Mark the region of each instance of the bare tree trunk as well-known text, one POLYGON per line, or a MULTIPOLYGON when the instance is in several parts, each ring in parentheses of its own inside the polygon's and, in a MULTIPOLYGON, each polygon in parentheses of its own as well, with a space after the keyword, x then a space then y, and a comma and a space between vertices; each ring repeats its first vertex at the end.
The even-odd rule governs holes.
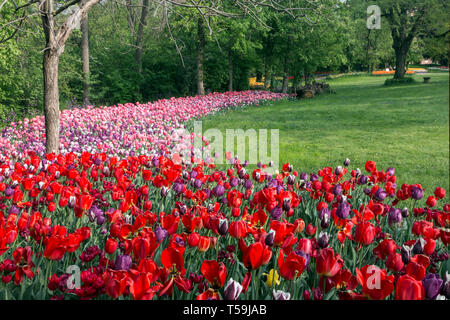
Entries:
POLYGON ((44 107, 45 123, 46 145, 46 153, 53 153, 51 152, 59 153, 59 122, 60 114, 58 80, 58 71, 59 57, 55 51, 49 49, 44 52, 43 66, 44 86, 44 107))
POLYGON ((88 22, 88 15, 86 14, 85 18, 81 19, 80 27, 82 35, 81 42, 82 65, 83 83, 83 103, 89 104, 89 83, 90 79, 89 50, 89 40, 88 29, 89 31, 88 22))
POLYGON ((134 37, 135 31, 134 11, 131 2, 131 0, 126 0, 125 2, 125 6, 127 13, 127 19, 128 25, 130 29, 130 34, 131 32, 132 37, 134 37))
POLYGON ((143 38, 145 27, 147 23, 147 18, 149 11, 149 0, 143 0, 142 7, 141 15, 136 39, 136 55, 137 71, 140 75, 142 72, 142 66, 143 42, 143 38))
POLYGON ((289 78, 288 80, 289 75, 288 62, 287 56, 286 54, 284 65, 283 83, 282 84, 282 93, 287 93, 288 91, 288 84, 289 78))
POLYGON ((203 67, 205 40, 204 26, 203 22, 202 17, 198 17, 198 30, 197 35, 198 35, 197 58, 197 94, 200 95, 204 95, 205 93, 204 89, 203 74, 203 67))
POLYGON ((85 16, 91 7, 99 2, 99 0, 86 0, 81 3, 79 9, 72 12, 59 27, 55 31, 55 17, 54 4, 53 0, 40 0, 39 6, 46 43, 43 57, 44 101, 45 131, 46 137, 46 153, 59 153, 60 109, 59 100, 58 77, 59 58, 64 51, 65 44, 72 32, 85 16))
POLYGON ((229 82, 228 91, 233 91, 233 65, 232 52, 231 45, 228 52, 228 68, 229 82))
POLYGON ((268 67, 266 59, 264 59, 264 87, 266 90, 268 86, 269 72, 269 67, 268 67))

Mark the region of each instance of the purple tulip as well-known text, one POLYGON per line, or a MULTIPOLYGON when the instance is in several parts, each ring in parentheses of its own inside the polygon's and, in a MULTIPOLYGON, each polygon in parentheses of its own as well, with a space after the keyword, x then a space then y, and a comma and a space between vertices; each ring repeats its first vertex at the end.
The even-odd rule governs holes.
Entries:
POLYGON ((327 208, 323 208, 318 212, 318 216, 321 221, 324 217, 324 215, 329 215, 329 209, 327 208))
POLYGON ((387 192, 381 188, 377 189, 374 195, 374 198, 379 201, 384 201, 384 200, 387 196, 387 192))
POLYGON ((203 184, 202 181, 201 181, 197 179, 195 179, 194 183, 194 187, 198 189, 201 188, 202 184, 203 184))
POLYGON ((425 290, 426 296, 429 300, 434 300, 440 292, 443 282, 443 281, 438 274, 428 273, 422 281, 423 286, 425 290))
POLYGON ((357 183, 361 185, 367 184, 368 180, 368 177, 366 175, 362 174, 361 174, 358 179, 357 183))
POLYGON ((317 243, 319 246, 319 247, 323 249, 327 247, 328 245, 329 238, 327 233, 325 232, 320 232, 319 237, 317 243))
POLYGON ((281 218, 283 211, 281 207, 277 206, 275 207, 271 210, 270 214, 272 218, 272 219, 277 220, 279 220, 281 218))
POLYGON ((393 176, 395 173, 395 169, 393 167, 389 167, 386 172, 389 174, 387 175, 393 176))
POLYGON ((127 271, 130 269, 132 262, 132 260, 130 256, 126 255, 117 255, 115 262, 114 269, 117 270, 122 270, 127 271))
POLYGON ((339 184, 337 184, 333 187, 332 192, 335 196, 342 194, 343 190, 342 186, 339 184))
POLYGON ((219 221, 219 225, 218 230, 219 234, 223 236, 226 234, 227 234, 229 225, 227 219, 220 219, 219 221))
POLYGON ((215 196, 220 197, 224 195, 225 191, 225 189, 223 185, 218 184, 213 190, 214 195, 217 195, 215 196))
POLYGON ((271 229, 268 233, 265 239, 265 244, 269 246, 270 247, 272 247, 274 242, 275 232, 276 234, 275 230, 271 229))
POLYGON ((243 289, 242 285, 240 284, 232 278, 230 278, 227 283, 224 290, 224 296, 225 300, 237 300, 243 289))
POLYGON ((155 229, 155 231, 156 241, 158 242, 164 239, 168 235, 168 231, 163 228, 159 226, 155 229))
POLYGON ((344 219, 345 219, 349 216, 351 208, 349 203, 347 202, 341 202, 343 203, 339 203, 337 207, 336 214, 339 218, 344 219))
POLYGON ((416 200, 421 200, 424 194, 424 190, 415 186, 414 185, 411 189, 411 197, 416 200))
POLYGON ((306 180, 304 181, 308 180, 309 177, 307 173, 303 172, 299 175, 300 180, 306 180))
POLYGON ((402 220, 402 211, 399 209, 392 207, 389 209, 388 218, 388 223, 389 225, 402 223, 401 222, 402 220))
POLYGON ((247 179, 246 181, 245 179, 244 186, 246 189, 251 189, 253 184, 252 185, 252 181, 250 179, 247 179))

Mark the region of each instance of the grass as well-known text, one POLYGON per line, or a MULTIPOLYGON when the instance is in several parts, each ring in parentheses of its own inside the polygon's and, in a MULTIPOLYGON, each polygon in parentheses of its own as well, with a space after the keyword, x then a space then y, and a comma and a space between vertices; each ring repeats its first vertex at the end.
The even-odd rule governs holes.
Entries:
POLYGON ((279 155, 280 165, 288 161, 299 171, 313 172, 323 167, 341 165, 346 157, 351 158, 351 168, 360 167, 363 171, 365 162, 369 160, 375 161, 379 169, 386 169, 392 165, 396 170, 397 182, 399 186, 403 183, 420 183, 431 194, 437 185, 449 189, 449 73, 428 73, 432 81, 428 84, 423 83, 422 75, 415 75, 416 83, 398 86, 383 86, 384 82, 389 76, 349 76, 327 81, 337 94, 325 94, 308 100, 284 101, 262 106, 254 106, 213 115, 203 118, 203 131, 212 128, 218 128, 224 135, 226 129, 279 129, 280 135, 279 155))

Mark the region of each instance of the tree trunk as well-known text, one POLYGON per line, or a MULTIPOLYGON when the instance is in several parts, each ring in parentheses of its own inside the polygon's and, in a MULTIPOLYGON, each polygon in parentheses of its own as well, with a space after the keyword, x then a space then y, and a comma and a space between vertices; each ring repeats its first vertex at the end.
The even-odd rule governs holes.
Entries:
POLYGON ((81 42, 82 65, 83 83, 83 100, 82 98, 84 104, 89 104, 89 83, 90 79, 89 56, 89 52, 88 19, 88 15, 86 15, 84 19, 81 20, 80 27, 82 35, 81 42))
POLYGON ((59 56, 53 49, 47 49, 44 54, 43 65, 44 87, 44 105, 45 125, 46 147, 46 153, 53 153, 51 152, 59 153, 59 130, 60 126, 59 119, 60 114, 59 105, 58 73, 59 56))
POLYGON ((282 86, 282 93, 286 93, 288 92, 288 88, 289 78, 288 80, 289 75, 288 62, 287 56, 286 55, 284 66, 284 70, 282 86))
POLYGON ((205 93, 204 89, 203 74, 203 65, 204 55, 205 39, 204 26, 203 22, 202 17, 198 17, 198 30, 197 34, 198 38, 197 53, 197 94, 200 95, 204 95, 205 93))
POLYGON ((229 82, 228 91, 233 91, 233 64, 232 55, 232 51, 230 48, 228 55, 228 68, 229 82))
POLYGON ((273 70, 272 71, 270 79, 270 90, 273 91, 274 91, 274 83, 275 79, 274 78, 275 76, 273 70))
POLYGON ((400 79, 404 78, 406 71, 406 58, 409 47, 409 45, 407 49, 403 46, 399 45, 401 46, 394 47, 396 59, 396 68, 394 76, 395 79, 400 79))
POLYGON ((145 27, 147 23, 147 18, 149 11, 149 0, 143 0, 142 7, 141 16, 139 24, 138 29, 136 40, 136 55, 137 71, 140 75, 142 72, 142 67, 143 43, 143 39, 145 27))
POLYGON ((269 75, 269 67, 268 67, 266 59, 264 59, 264 89, 266 89, 267 90, 269 82, 268 83, 269 75))

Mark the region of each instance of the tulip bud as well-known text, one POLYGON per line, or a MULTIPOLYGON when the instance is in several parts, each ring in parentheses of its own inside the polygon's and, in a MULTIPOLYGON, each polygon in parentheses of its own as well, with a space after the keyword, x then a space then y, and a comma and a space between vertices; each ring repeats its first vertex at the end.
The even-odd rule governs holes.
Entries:
POLYGON ((290 198, 284 198, 283 201, 283 210, 285 211, 289 211, 291 207, 291 202, 290 198))
POLYGON ((321 220, 321 228, 324 229, 328 228, 330 224, 330 219, 328 214, 324 214, 323 218, 321 220))
POLYGON ((403 245, 401 249, 401 252, 402 260, 405 265, 409 263, 411 258, 411 255, 412 247, 411 247, 404 245, 403 245))
POLYGON ((227 234, 229 225, 227 219, 220 219, 219 221, 219 225, 218 230, 219 234, 223 236, 226 234, 227 234))
POLYGON ((237 300, 242 291, 243 288, 241 284, 231 278, 230 278, 227 283, 224 290, 224 296, 225 300, 237 300))
POLYGON ((415 243, 412 249, 412 253, 415 254, 423 254, 424 252, 424 248, 426 244, 426 242, 423 238, 419 238, 415 243))
POLYGON ((409 216, 409 213, 408 208, 404 207, 406 208, 402 209, 401 213, 403 218, 405 218, 409 216))
POLYGON ((241 168, 238 173, 239 178, 244 179, 246 172, 245 168, 241 168))
POLYGON ((350 160, 351 159, 347 158, 345 159, 343 165, 344 163, 344 166, 348 167, 350 164, 350 160))
POLYGON ((169 189, 165 186, 161 187, 161 195, 162 197, 166 197, 168 194, 169 189))
POLYGON ((327 247, 328 245, 329 238, 327 233, 325 232, 320 232, 318 240, 317 244, 318 242, 319 247, 323 249, 327 247))
POLYGON ((340 175, 341 174, 343 169, 341 168, 343 167, 339 166, 335 168, 335 175, 340 175))
POLYGON ((74 196, 70 196, 69 199, 68 204, 70 208, 74 208, 76 203, 76 197, 74 196))
POLYGON ((265 244, 269 246, 270 247, 272 247, 274 242, 275 234, 276 233, 275 230, 271 229, 268 233, 265 239, 265 244))
POLYGON ((293 175, 289 175, 287 180, 287 184, 292 185, 294 184, 295 180, 295 176, 293 175))
POLYGON ((290 300, 291 294, 289 292, 285 292, 281 290, 273 290, 273 299, 276 300, 290 300))

